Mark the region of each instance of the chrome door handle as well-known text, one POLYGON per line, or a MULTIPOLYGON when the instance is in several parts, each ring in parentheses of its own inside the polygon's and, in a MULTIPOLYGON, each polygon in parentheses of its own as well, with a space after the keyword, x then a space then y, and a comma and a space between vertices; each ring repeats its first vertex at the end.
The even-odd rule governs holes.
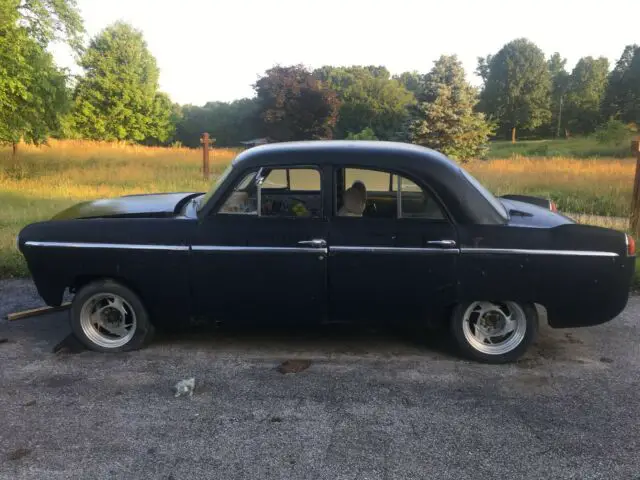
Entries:
POLYGON ((327 244, 325 240, 323 239, 311 239, 313 240, 299 241, 298 244, 301 245, 306 245, 315 248, 325 248, 327 244))
POLYGON ((444 248, 452 248, 456 246, 456 242, 453 240, 435 240, 431 241, 427 241, 427 244, 444 248))

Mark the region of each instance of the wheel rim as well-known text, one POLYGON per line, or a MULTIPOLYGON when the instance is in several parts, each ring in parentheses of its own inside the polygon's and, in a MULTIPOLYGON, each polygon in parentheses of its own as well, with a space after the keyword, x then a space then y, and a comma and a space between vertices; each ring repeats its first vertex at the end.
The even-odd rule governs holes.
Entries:
POLYGON ((527 327, 526 315, 521 306, 514 302, 499 302, 475 301, 465 311, 463 317, 463 331, 466 341, 476 350, 487 355, 500 355, 508 353, 515 349, 521 343, 525 336, 527 327))
POLYGON ((102 293, 91 296, 83 305, 80 314, 80 325, 85 335, 90 341, 103 348, 116 348, 124 346, 132 339, 135 334, 137 324, 135 313, 129 302, 119 295, 108 293, 102 293))

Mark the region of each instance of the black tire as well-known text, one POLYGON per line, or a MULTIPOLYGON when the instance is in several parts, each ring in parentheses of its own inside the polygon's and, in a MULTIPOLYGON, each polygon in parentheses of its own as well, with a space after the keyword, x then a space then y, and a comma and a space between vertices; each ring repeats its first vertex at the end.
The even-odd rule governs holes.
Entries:
POLYGON ((81 288, 76 294, 71 305, 70 316, 70 325, 74 334, 88 349, 101 352, 122 352, 140 349, 150 342, 155 332, 154 328, 149 319, 147 311, 139 297, 127 287, 113 280, 107 279, 101 279, 90 283, 81 288), (86 302, 96 295, 110 294, 119 296, 126 302, 135 315, 135 330, 131 338, 123 345, 112 347, 108 347, 98 344, 90 338, 82 327, 81 320, 82 309, 86 302))
POLYGON ((452 313, 450 323, 450 331, 454 341, 462 355, 470 359, 484 363, 495 364, 501 364, 513 362, 522 357, 537 337, 539 327, 537 310, 533 304, 514 302, 523 310, 526 327, 522 340, 512 349, 506 353, 496 354, 490 354, 482 352, 475 348, 466 338, 463 327, 465 311, 475 302, 465 302, 456 306, 452 313))

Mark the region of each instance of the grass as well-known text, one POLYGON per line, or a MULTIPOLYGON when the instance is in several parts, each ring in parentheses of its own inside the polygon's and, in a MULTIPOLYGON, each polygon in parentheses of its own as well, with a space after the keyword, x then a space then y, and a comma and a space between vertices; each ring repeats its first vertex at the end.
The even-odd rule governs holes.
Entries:
MULTIPOLYGON (((15 237, 20 229, 28 223, 47 219, 66 207, 84 200, 138 193, 176 191, 206 191, 211 183, 200 176, 201 154, 199 150, 183 148, 162 148, 80 141, 52 141, 49 146, 38 147, 21 145, 17 162, 11 159, 10 149, 0 147, 0 277, 24 276, 28 273, 22 257, 14 247, 15 237)), ((588 139, 541 142, 518 142, 515 147, 505 141, 492 144, 492 160, 471 162, 464 166, 495 194, 520 193, 549 197, 558 203, 560 209, 579 216, 578 221, 622 229, 627 228, 625 219, 604 217, 628 217, 635 162, 631 159, 613 157, 584 159, 565 156, 527 157, 523 153, 531 152, 531 145, 551 145, 547 151, 555 151, 555 145, 572 146, 581 155, 596 143, 588 139), (518 154, 514 148, 522 148, 518 154)), ((237 154, 236 150, 216 149, 211 159, 213 176, 219 173, 237 154)))
POLYGON ((504 158, 509 158, 513 156, 538 157, 561 157, 584 158, 598 158, 603 157, 626 158, 630 156, 630 141, 618 145, 599 143, 595 138, 587 137, 568 139, 546 140, 531 140, 519 141, 514 144, 509 141, 495 141, 490 143, 489 159, 504 158))
POLYGON ((635 162, 632 158, 624 159, 609 158, 595 159, 577 159, 564 157, 534 158, 516 156, 512 158, 470 162, 464 166, 496 195, 511 193, 529 194, 553 199, 561 210, 602 216, 629 217, 635 162))

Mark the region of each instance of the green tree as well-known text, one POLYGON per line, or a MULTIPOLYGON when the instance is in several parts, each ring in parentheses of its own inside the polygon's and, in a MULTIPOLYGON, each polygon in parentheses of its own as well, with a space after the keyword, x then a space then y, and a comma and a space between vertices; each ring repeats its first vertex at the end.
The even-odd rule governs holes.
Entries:
POLYGON ((474 73, 479 76, 482 80, 485 85, 489 76, 491 59, 493 55, 489 54, 485 57, 477 57, 477 67, 474 73))
POLYGON ((466 81, 463 66, 454 54, 453 56, 442 56, 435 62, 432 70, 424 77, 422 90, 417 93, 418 103, 414 113, 414 119, 410 128, 411 138, 413 142, 442 152, 452 158, 463 161, 476 157, 483 157, 487 148, 488 139, 492 132, 492 128, 486 121, 483 114, 474 112, 474 108, 478 101, 476 89, 466 81))
POLYGON ((561 130, 566 122, 563 122, 563 111, 565 103, 565 97, 569 82, 569 74, 565 68, 567 60, 561 56, 557 51, 549 59, 547 63, 549 72, 551 79, 551 120, 544 132, 547 135, 552 134, 558 138, 561 130))
POLYGON ((242 141, 253 139, 261 135, 262 123, 259 116, 259 106, 256 98, 245 98, 230 103, 222 102, 210 102, 202 107, 187 105, 182 108, 181 118, 177 121, 176 132, 176 139, 186 146, 197 147, 200 143, 200 137, 203 132, 207 132, 216 139, 216 146, 237 146, 242 141))
POLYGON ((82 25, 74 2, 62 0, 38 1, 0 0, 0 143, 12 143, 16 154, 18 141, 38 143, 44 141, 53 132, 60 128, 60 117, 65 113, 68 103, 65 72, 56 67, 51 56, 45 49, 51 40, 66 41, 77 47, 82 29, 82 25))
POLYGON ((605 118, 617 118, 624 122, 630 123, 632 122, 640 124, 640 46, 635 44, 626 46, 621 56, 613 70, 609 75, 608 82, 602 105, 602 113, 605 118))
POLYGON ((80 63, 86 74, 80 78, 74 92, 74 126, 83 137, 98 140, 114 140, 139 142, 148 141, 161 141, 169 136, 171 128, 167 123, 170 116, 170 102, 167 96, 158 92, 158 83, 159 71, 155 59, 148 49, 141 32, 122 22, 118 22, 105 29, 92 39, 88 48, 81 58, 80 63))
POLYGON ((584 134, 593 133, 600 122, 600 110, 606 87, 609 68, 609 61, 603 57, 595 59, 589 56, 580 59, 573 70, 569 79, 566 97, 566 119, 568 127, 573 133, 584 134))
POLYGON ((339 101, 335 92, 326 87, 317 79, 302 65, 276 66, 266 71, 266 75, 259 79, 254 86, 256 91, 259 105, 260 117, 264 124, 264 133, 273 140, 280 141, 315 139, 331 139, 338 115, 339 101))
POLYGON ((394 75, 393 79, 397 81, 405 87, 409 91, 415 94, 419 89, 421 85, 421 77, 420 73, 414 70, 415 71, 409 71, 403 72, 399 75, 394 75))
POLYGON ((314 76, 320 80, 329 88, 335 91, 341 102, 339 117, 336 127, 336 138, 345 138, 348 133, 360 132, 367 128, 371 128, 378 139, 389 140, 396 136, 407 116, 407 107, 415 102, 413 94, 406 89, 399 80, 390 78, 390 74, 386 68, 373 66, 362 66, 340 67, 325 66, 314 71, 314 76))
POLYGON ((508 43, 495 55, 491 57, 486 81, 482 96, 482 107, 491 119, 495 119, 504 133, 510 131, 512 141, 515 142, 517 129, 534 129, 551 119, 550 100, 551 83, 549 70, 543 52, 533 43, 525 39, 517 39, 508 43))

